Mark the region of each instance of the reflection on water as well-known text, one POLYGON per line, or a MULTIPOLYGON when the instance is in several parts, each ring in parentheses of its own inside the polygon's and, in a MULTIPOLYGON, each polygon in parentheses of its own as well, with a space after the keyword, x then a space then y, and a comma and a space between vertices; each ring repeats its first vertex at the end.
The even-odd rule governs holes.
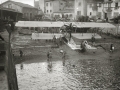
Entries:
POLYGON ((53 72, 49 73, 48 68, 48 63, 44 62, 40 63, 26 64, 24 64, 24 69, 22 70, 21 71, 19 63, 18 65, 16 65, 18 79, 18 83, 20 90, 24 90, 28 89, 33 90, 49 90, 47 89, 56 90, 70 90, 70 88, 76 90, 78 89, 76 88, 78 88, 80 84, 78 83, 79 81, 77 79, 73 78, 72 74, 68 73, 67 72, 66 68, 62 66, 62 62, 58 61, 59 62, 52 62, 52 71, 53 72))
POLYGON ((7 79, 6 72, 2 70, 0 70, 0 90, 8 90, 7 79))
POLYGON ((18 80, 19 89, 22 90, 27 90, 25 89, 34 90, 116 90, 116 88, 120 88, 113 85, 114 81, 114 73, 112 68, 106 62, 106 65, 103 65, 98 62, 99 61, 92 59, 94 60, 78 60, 75 65, 71 65, 69 62, 67 62, 65 67, 62 66, 62 62, 61 61, 57 61, 53 62, 52 63, 51 73, 48 69, 48 63, 46 62, 36 63, 28 64, 24 64, 24 68, 22 71, 20 68, 20 64, 16 65, 18 80))

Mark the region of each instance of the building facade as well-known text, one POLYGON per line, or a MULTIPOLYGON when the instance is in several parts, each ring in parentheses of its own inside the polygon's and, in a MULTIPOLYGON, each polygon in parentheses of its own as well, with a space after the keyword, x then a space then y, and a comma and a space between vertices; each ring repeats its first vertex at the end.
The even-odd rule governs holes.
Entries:
POLYGON ((11 1, 7 1, 1 4, 3 6, 1 7, 9 8, 13 9, 22 13, 23 14, 23 18, 26 18, 27 20, 31 20, 35 17, 34 16, 38 14, 38 9, 33 7, 34 6, 27 5, 29 4, 25 4, 18 2, 11 1))
POLYGON ((42 11, 46 14, 50 16, 58 15, 62 16, 63 14, 67 15, 67 14, 71 16, 75 19, 77 18, 75 17, 82 16, 87 16, 87 4, 86 0, 39 0, 39 5, 42 11))
POLYGON ((38 5, 39 3, 39 9, 41 9, 44 14, 45 12, 45 0, 39 0, 38 5))
POLYGON ((87 4, 86 0, 75 0, 75 6, 74 4, 75 8, 74 6, 75 14, 76 17, 81 16, 87 16, 87 4))
POLYGON ((116 17, 120 15, 120 1, 118 0, 104 0, 104 2, 98 2, 96 7, 93 6, 95 5, 92 3, 88 3, 87 6, 87 12, 88 10, 87 15, 90 17, 94 17, 102 19, 106 19, 106 18, 110 19, 116 17), (95 9, 93 8, 97 8, 95 9))
POLYGON ((62 0, 48 0, 46 1, 45 2, 45 14, 47 14, 51 16, 52 16, 54 12, 58 12, 64 9, 64 8, 66 4, 66 2, 62 0))
POLYGON ((74 11, 74 0, 70 0, 66 1, 61 1, 59 5, 60 7, 58 11, 53 12, 53 15, 56 16, 57 15, 61 17, 59 18, 63 18, 74 19, 75 16, 74 11))

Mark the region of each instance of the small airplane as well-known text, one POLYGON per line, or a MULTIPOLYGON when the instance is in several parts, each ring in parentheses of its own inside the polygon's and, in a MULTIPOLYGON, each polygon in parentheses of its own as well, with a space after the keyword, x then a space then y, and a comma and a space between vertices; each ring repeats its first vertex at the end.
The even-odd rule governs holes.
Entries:
POLYGON ((82 44, 83 45, 88 49, 97 49, 97 48, 90 46, 86 40, 81 43, 81 45, 80 45, 76 45, 76 44, 72 37, 74 37, 78 39, 91 39, 92 35, 93 37, 93 34, 96 39, 101 39, 101 36, 96 33, 97 34, 89 33, 84 33, 84 35, 79 33, 72 33, 73 31, 73 29, 74 27, 76 31, 76 28, 115 28, 115 26, 109 23, 102 23, 86 22, 56 22, 40 21, 18 21, 15 26, 20 27, 59 27, 60 33, 53 33, 55 34, 47 33, 32 33, 32 39, 53 39, 54 35, 55 36, 58 38, 62 36, 62 37, 64 41, 71 49, 76 50, 82 50, 81 46, 82 44))

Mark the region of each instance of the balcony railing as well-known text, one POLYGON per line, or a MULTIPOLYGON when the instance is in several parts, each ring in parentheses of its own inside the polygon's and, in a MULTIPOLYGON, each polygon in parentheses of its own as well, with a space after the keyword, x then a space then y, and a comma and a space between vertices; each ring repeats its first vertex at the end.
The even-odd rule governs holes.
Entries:
POLYGON ((120 8, 118 7, 113 8, 116 10, 120 8))
POLYGON ((110 8, 106 8, 105 7, 104 12, 112 12, 112 9, 110 8))

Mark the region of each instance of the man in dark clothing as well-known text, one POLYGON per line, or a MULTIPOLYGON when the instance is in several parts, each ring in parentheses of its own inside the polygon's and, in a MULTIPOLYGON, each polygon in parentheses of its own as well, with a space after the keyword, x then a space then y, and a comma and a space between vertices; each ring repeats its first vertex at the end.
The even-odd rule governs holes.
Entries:
POLYGON ((23 54, 22 50, 19 50, 20 54, 20 58, 21 56, 22 58, 23 54))
POLYGON ((23 64, 22 62, 20 66, 21 70, 23 69, 23 64))
POLYGON ((68 29, 70 37, 69 40, 70 42, 72 35, 71 36, 72 31, 72 24, 71 22, 68 29))
POLYGON ((60 47, 62 44, 62 39, 61 35, 59 39, 60 43, 60 47))
POLYGON ((111 44, 110 47, 110 52, 113 52, 114 48, 113 44, 111 44))
POLYGON ((50 56, 48 51, 47 56, 47 60, 49 63, 49 56, 50 56))
POLYGON ((95 42, 95 38, 92 34, 92 36, 91 40, 94 45, 95 42))
POLYGON ((54 34, 53 41, 55 45, 56 43, 56 36, 54 34))
POLYGON ((63 51, 62 56, 63 62, 63 66, 65 66, 65 63, 66 53, 67 52, 63 51))

